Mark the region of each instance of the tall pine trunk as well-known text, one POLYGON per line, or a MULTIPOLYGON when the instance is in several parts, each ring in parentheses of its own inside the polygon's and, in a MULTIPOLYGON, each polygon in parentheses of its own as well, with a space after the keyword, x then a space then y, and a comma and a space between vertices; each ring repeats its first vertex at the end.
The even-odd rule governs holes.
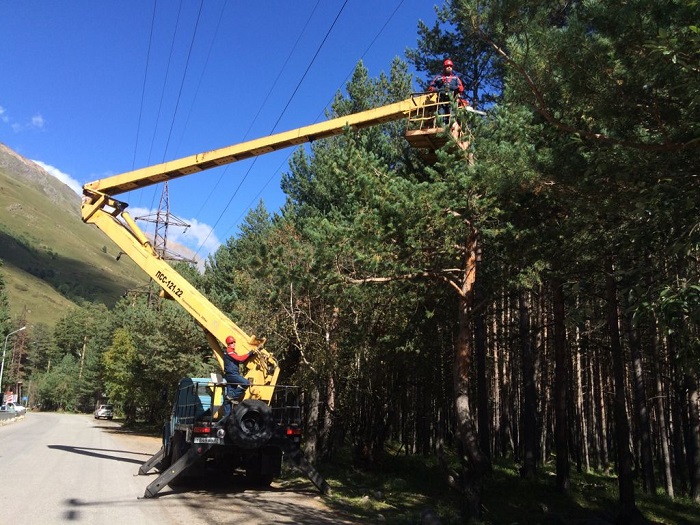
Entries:
POLYGON ((656 494, 656 482, 654 472, 651 427, 643 367, 643 356, 641 343, 637 329, 632 318, 632 314, 628 307, 624 309, 629 313, 622 317, 630 347, 632 370, 632 380, 634 408, 634 413, 636 424, 636 437, 640 451, 644 489, 647 493, 656 494))
MULTIPOLYGON (((475 328, 475 342, 477 375, 478 431, 480 448, 487 457, 491 458, 490 447, 491 436, 490 425, 489 395, 488 388, 486 358, 487 352, 486 327, 483 315, 477 315, 474 320, 475 328)), ((483 285, 477 280, 474 285, 475 289, 475 301, 482 312, 485 308, 483 304, 484 299, 483 285)), ((480 260, 480 256, 477 256, 477 265, 480 260)))
POLYGON ((490 469, 490 461, 480 448, 469 400, 469 373, 473 353, 471 331, 471 319, 474 296, 474 285, 477 267, 477 232, 471 227, 466 246, 468 255, 465 264, 465 271, 459 303, 458 322, 458 331, 456 339, 455 359, 453 379, 455 395, 455 406, 457 433, 461 447, 462 457, 461 489, 464 495, 466 511, 470 516, 479 517, 481 509, 483 478, 490 469))
POLYGON ((673 499, 675 496, 671 463, 672 465, 669 441, 667 419, 667 411, 664 402, 665 397, 661 373, 662 367, 660 354, 657 343, 657 333, 655 325, 655 320, 652 320, 653 333, 651 339, 651 356, 652 376, 654 377, 656 405, 656 419, 658 427, 658 439, 660 446, 663 471, 663 477, 667 494, 673 499))
POLYGON ((304 444, 304 454, 307 460, 314 464, 318 458, 319 435, 319 414, 320 396, 319 389, 315 386, 311 389, 307 406, 306 421, 306 428, 304 444))
POLYGON ((530 304, 528 291, 523 289, 519 295, 519 322, 520 344, 522 357, 521 361, 523 381, 523 401, 521 413, 523 462, 521 470, 521 476, 527 478, 533 478, 536 474, 537 442, 536 407, 537 399, 536 394, 534 357, 530 334, 530 304))
POLYGON ((646 523, 636 507, 633 479, 633 464, 631 452, 629 448, 630 430, 626 409, 625 388, 625 379, 623 351, 620 338, 617 296, 617 289, 612 261, 606 258, 605 279, 607 321, 613 367, 614 389, 614 409, 616 448, 618 461, 618 477, 620 512, 618 518, 618 523, 646 523))
POLYGON ((687 450, 690 486, 690 496, 695 503, 700 503, 700 415, 698 411, 698 386, 696 378, 692 375, 686 374, 684 378, 684 384, 687 398, 686 401, 688 409, 687 439, 686 450, 687 450))
POLYGON ((567 397, 567 386, 569 381, 567 361, 568 357, 565 328, 565 311, 563 286, 560 280, 554 279, 552 283, 553 291, 553 322, 555 361, 554 384, 555 435, 556 465, 556 484, 558 489, 565 493, 569 491, 570 485, 570 472, 568 438, 567 397))

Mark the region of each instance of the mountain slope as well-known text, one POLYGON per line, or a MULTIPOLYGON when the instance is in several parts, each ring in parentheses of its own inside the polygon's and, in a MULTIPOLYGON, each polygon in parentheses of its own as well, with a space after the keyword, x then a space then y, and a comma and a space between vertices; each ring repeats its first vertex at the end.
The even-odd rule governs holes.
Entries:
POLYGON ((24 309, 29 311, 27 321, 31 324, 42 322, 51 325, 72 305, 85 301, 101 302, 111 306, 128 289, 142 285, 147 279, 140 269, 126 257, 117 262, 118 247, 94 226, 84 224, 80 217, 80 197, 64 184, 50 175, 38 165, 20 156, 0 143, 0 259, 4 262, 0 269, 5 279, 12 315, 16 316, 24 309))

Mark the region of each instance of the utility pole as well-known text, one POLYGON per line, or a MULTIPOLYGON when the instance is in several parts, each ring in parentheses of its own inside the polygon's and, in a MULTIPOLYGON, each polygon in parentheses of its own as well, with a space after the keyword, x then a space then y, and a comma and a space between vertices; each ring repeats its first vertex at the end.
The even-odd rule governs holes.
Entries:
POLYGON ((79 381, 83 379, 82 378, 84 363, 86 353, 87 339, 87 335, 85 335, 84 338, 81 355, 80 367, 79 372, 79 381))

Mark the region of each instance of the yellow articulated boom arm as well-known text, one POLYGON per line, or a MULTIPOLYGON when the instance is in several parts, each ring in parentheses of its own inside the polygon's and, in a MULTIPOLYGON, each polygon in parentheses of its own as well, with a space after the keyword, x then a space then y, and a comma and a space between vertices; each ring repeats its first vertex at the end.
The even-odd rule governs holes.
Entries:
POLYGON ((435 101, 434 95, 424 94, 396 103, 285 132, 125 173, 85 184, 83 188, 82 218, 84 222, 95 225, 109 237, 157 283, 162 287, 166 295, 177 301, 203 328, 219 364, 223 368, 222 346, 229 335, 235 336, 238 353, 255 352, 248 364, 246 377, 252 382, 245 396, 270 402, 279 374, 279 366, 274 357, 262 347, 265 342, 247 334, 216 307, 202 294, 157 254, 148 238, 126 211, 127 204, 112 198, 116 195, 244 159, 342 133, 345 128, 358 129, 405 118, 435 101))
POLYGON ((253 351, 253 357, 248 363, 246 376, 251 382, 251 386, 246 393, 247 397, 263 400, 269 402, 272 397, 279 373, 277 361, 263 347, 264 341, 247 334, 226 316, 192 285, 156 253, 147 237, 124 208, 126 204, 100 194, 84 195, 82 207, 83 220, 96 226, 118 245, 122 252, 130 257, 157 283, 162 287, 167 297, 174 299, 203 327, 219 365, 223 370, 223 353, 219 342, 224 342, 227 336, 233 335, 237 343, 237 352, 243 354, 253 351))
POLYGON ((84 187, 85 192, 98 192, 112 196, 198 172, 316 140, 331 137, 342 133, 346 127, 353 129, 359 129, 405 118, 418 109, 435 102, 435 94, 421 94, 403 101, 284 132, 218 149, 151 166, 88 183, 84 187))

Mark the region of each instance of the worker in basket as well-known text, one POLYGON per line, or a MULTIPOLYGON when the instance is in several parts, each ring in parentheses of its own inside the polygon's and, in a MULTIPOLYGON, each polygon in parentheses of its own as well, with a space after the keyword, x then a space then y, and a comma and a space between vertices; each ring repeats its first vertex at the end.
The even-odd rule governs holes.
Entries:
POLYGON ((456 101, 460 107, 468 106, 469 102, 466 98, 464 85, 460 77, 454 71, 454 64, 450 58, 444 60, 442 74, 435 76, 428 86, 429 92, 438 92, 438 125, 444 125, 448 123, 451 112, 451 101, 456 101))

